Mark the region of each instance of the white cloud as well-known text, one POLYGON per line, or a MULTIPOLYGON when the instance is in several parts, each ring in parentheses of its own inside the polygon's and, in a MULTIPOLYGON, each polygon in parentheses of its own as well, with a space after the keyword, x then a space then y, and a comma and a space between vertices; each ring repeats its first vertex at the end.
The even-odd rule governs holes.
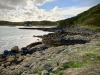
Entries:
POLYGON ((14 21, 29 21, 27 20, 32 21, 47 20, 55 21, 60 20, 66 18, 70 17, 68 16, 73 16, 79 14, 79 13, 84 11, 88 9, 90 7, 72 7, 60 8, 57 6, 56 6, 52 9, 49 11, 47 11, 43 9, 39 9, 37 6, 37 5, 41 5, 45 3, 45 2, 49 2, 54 1, 56 0, 0 0, 1 1, 0 14, 1 20, 14 21), (8 1, 7 4, 7 6, 5 2, 8 1))

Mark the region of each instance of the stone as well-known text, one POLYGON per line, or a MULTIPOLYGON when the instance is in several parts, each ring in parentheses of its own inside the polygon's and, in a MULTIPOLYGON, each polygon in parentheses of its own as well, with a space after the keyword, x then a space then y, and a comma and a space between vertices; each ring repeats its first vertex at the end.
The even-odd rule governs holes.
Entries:
POLYGON ((4 50, 4 54, 7 55, 9 54, 9 51, 8 50, 4 50))
POLYGON ((26 47, 22 47, 21 50, 21 54, 24 55, 28 54, 28 49, 26 47))
POLYGON ((4 66, 6 67, 11 65, 11 62, 8 62, 4 63, 4 66))
POLYGON ((13 56, 9 56, 7 59, 8 62, 13 62, 15 59, 15 57, 13 56))
POLYGON ((16 58, 18 58, 22 55, 19 53, 17 55, 16 53, 16 58))
POLYGON ((47 70, 43 70, 41 75, 49 75, 48 71, 47 70))
POLYGON ((17 53, 19 50, 18 46, 15 46, 11 48, 11 51, 17 53))
POLYGON ((60 69, 57 67, 56 67, 51 71, 56 72, 60 69))
POLYGON ((1 66, 3 62, 0 62, 0 66, 1 66))
POLYGON ((53 69, 52 68, 49 64, 46 64, 43 66, 45 70, 49 71, 53 69))
POLYGON ((10 70, 14 70, 15 68, 15 66, 11 66, 10 69, 10 70))
POLYGON ((22 65, 18 65, 14 67, 16 68, 14 69, 17 69, 22 65))
POLYGON ((64 60, 60 63, 63 64, 68 64, 69 62, 69 60, 64 60))
POLYGON ((6 68, 4 68, 4 67, 0 66, 0 71, 6 68))

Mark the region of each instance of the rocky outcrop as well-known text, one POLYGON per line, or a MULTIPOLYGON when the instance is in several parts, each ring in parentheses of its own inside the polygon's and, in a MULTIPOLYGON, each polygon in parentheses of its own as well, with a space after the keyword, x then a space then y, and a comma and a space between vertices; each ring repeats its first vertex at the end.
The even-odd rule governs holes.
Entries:
POLYGON ((90 42, 93 37, 91 36, 94 36, 95 32, 91 30, 87 29, 75 28, 77 29, 72 28, 74 29, 69 28, 69 30, 67 27, 66 29, 59 31, 54 32, 56 33, 51 33, 47 35, 44 35, 42 38, 42 42, 49 46, 55 46, 68 45, 82 44, 84 44, 90 42))

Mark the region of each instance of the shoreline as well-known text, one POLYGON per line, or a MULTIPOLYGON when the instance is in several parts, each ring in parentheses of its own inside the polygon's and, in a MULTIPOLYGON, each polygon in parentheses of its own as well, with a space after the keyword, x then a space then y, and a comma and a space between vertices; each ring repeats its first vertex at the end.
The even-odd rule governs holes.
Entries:
MULTIPOLYGON (((41 66, 40 64, 40 67, 44 68, 42 67, 43 61, 47 60, 45 61, 49 63, 49 58, 51 61, 51 57, 52 57, 54 61, 53 55, 57 56, 61 61, 62 59, 63 58, 65 60, 67 55, 65 57, 61 57, 60 58, 60 54, 62 56, 61 52, 66 51, 67 47, 69 50, 67 51, 72 53, 75 51, 77 52, 77 46, 81 48, 81 50, 87 49, 86 50, 88 49, 87 45, 93 45, 91 44, 93 40, 94 39, 98 40, 99 37, 100 39, 100 35, 96 32, 88 29, 75 28, 70 29, 68 28, 60 30, 55 30, 54 33, 50 33, 46 35, 40 36, 36 36, 34 37, 38 37, 42 38, 42 42, 35 42, 28 45, 27 46, 20 49, 16 46, 12 47, 11 51, 9 51, 13 53, 10 54, 9 52, 5 51, 6 57, 5 55, 3 56, 2 54, 2 59, 0 59, 0 62, 3 61, 3 65, 1 62, 1 66, 0 68, 1 72, 0 73, 3 74, 4 72, 4 71, 8 70, 7 68, 9 68, 9 70, 10 73, 8 75, 13 74, 13 72, 10 72, 10 71, 14 70, 12 71, 20 70, 22 71, 21 72, 21 75, 24 75, 29 74, 28 70, 26 69, 33 66, 32 65, 32 64, 35 65, 37 64, 35 62, 39 61, 36 67, 38 67, 40 62, 41 66), (84 46, 87 47, 82 49, 81 46, 84 46), (71 49, 75 48, 72 52, 72 50, 70 51, 70 47, 71 49), (22 68, 21 67, 20 63, 21 64, 23 64, 22 66, 23 66, 22 68), (18 65, 20 65, 18 69, 17 67, 16 69, 16 65, 18 68, 18 65), (25 71, 27 71, 27 73, 24 74, 24 72, 25 71), (24 71, 23 71, 21 70, 22 69, 24 67, 24 71), (36 61, 31 61, 33 59, 36 61), (26 62, 27 60, 27 64, 25 64, 26 62)), ((48 71, 52 69, 45 69, 47 70, 46 71, 50 72, 52 71, 48 71)), ((99 41, 94 41, 93 46, 95 42, 97 42, 98 44, 99 41)), ((63 63, 68 63, 69 61, 63 61, 65 62, 63 63)), ((45 29, 49 31, 52 29, 50 28, 51 29, 45 29)), ((59 64, 61 63, 59 60, 59 64)), ((51 67, 54 68, 56 66, 52 67, 54 66, 51 67)), ((55 61, 51 62, 54 63, 54 62, 55 61)), ((50 66, 48 66, 49 68, 50 68, 50 66)), ((19 72, 15 73, 18 74, 18 73, 19 72)), ((8 74, 6 74, 4 75, 7 75, 8 74)), ((89 48, 91 48, 90 46, 89 48)), ((0 56, 1 58, 1 54, 0 56)), ((42 70, 41 71, 42 73, 42 70)))

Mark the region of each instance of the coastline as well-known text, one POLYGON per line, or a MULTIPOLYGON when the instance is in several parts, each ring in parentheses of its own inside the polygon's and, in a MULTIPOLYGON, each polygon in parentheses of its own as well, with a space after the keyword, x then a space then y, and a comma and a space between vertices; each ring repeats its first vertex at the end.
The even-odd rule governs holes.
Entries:
MULTIPOLYGON (((71 65, 68 63, 72 62, 68 59, 75 57, 72 55, 75 55, 80 56, 76 54, 79 52, 84 51, 88 52, 87 51, 94 47, 96 50, 100 50, 100 46, 95 45, 98 44, 100 40, 100 34, 94 31, 87 29, 75 28, 73 29, 69 28, 65 28, 67 29, 57 30, 57 29, 53 32, 55 33, 50 33, 46 35, 42 36, 37 36, 42 38, 42 42, 38 42, 32 43, 23 48, 19 49, 18 46, 15 46, 10 50, 15 54, 3 56, 2 58, 6 60, 4 60, 0 59, 1 64, 0 69, 0 75, 16 75, 14 74, 21 75, 35 74, 40 75, 38 74, 40 71, 42 75, 42 73, 46 73, 48 74, 53 73, 53 75, 57 74, 56 73, 56 71, 61 71, 61 72, 66 74, 65 69, 63 71, 62 65, 65 64, 71 65), (9 71, 6 73, 4 72, 9 71), (2 60, 3 62, 3 63, 1 62, 2 60)), ((46 29, 46 31, 50 31, 52 29, 46 29)), ((5 54, 9 54, 6 50, 5 54)), ((93 67, 89 67, 88 69, 92 68, 93 67)), ((84 70, 82 67, 81 69, 84 71, 84 70)), ((45 30, 45 29, 41 29, 44 30, 45 30)), ((1 58, 1 54, 0 56, 1 58)))

